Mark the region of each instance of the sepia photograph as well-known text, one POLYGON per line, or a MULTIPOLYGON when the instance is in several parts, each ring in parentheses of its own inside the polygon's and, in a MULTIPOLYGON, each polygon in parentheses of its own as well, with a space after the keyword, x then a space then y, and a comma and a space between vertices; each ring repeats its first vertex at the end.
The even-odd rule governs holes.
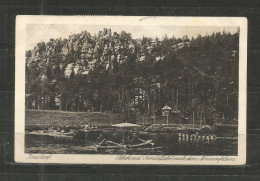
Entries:
POLYGON ((18 16, 16 31, 16 91, 15 134, 15 157, 17 162, 53 163, 120 164, 232 164, 245 164, 246 128, 246 50, 247 22, 245 18, 175 17, 151 17, 61 16, 18 16))

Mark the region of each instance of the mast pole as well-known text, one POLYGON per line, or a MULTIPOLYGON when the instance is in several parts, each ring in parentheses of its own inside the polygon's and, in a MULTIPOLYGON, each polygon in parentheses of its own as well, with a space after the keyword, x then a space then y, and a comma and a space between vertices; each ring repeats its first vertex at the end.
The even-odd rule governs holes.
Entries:
POLYGON ((192 87, 192 103, 193 101, 192 105, 193 109, 192 107, 193 111, 193 114, 192 112, 193 116, 193 120, 192 118, 193 122, 193 132, 194 130, 194 105, 195 107, 194 103, 195 105, 194 96, 194 84, 192 87))
POLYGON ((172 108, 174 108, 174 85, 172 88, 172 102, 171 100, 172 104, 172 108))
POLYGON ((176 95, 177 93, 176 98, 176 111, 178 108, 178 89, 177 87, 177 91, 176 95))
POLYGON ((154 93, 154 97, 153 106, 153 114, 154 124, 155 126, 155 88, 153 92, 154 93))

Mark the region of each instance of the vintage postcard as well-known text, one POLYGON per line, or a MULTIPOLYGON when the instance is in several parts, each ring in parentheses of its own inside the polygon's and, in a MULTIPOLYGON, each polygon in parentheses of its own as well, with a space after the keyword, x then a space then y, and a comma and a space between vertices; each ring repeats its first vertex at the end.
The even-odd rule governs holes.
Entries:
POLYGON ((242 165, 246 163, 246 109, 247 49, 247 19, 242 17, 154 17, 108 16, 16 16, 16 26, 15 113, 15 162, 22 163, 98 164, 150 164, 193 165, 242 165))

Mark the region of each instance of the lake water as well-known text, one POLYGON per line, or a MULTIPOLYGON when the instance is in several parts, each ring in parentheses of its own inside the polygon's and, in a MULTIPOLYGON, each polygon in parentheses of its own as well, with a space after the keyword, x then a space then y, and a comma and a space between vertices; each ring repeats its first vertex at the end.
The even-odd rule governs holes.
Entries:
MULTIPOLYGON (((96 146, 101 140, 97 138, 98 135, 94 136, 90 136, 82 138, 73 139, 65 138, 56 138, 46 135, 40 135, 26 134, 25 139, 25 153, 34 153, 57 154, 126 154, 149 155, 237 155, 237 145, 238 143, 236 138, 227 138, 229 139, 218 138, 213 141, 184 141, 180 139, 178 134, 174 133, 170 134, 156 134, 154 133, 152 134, 141 135, 140 138, 145 139, 152 139, 154 145, 153 147, 137 148, 133 148, 125 150, 113 150, 115 149, 97 151, 96 146)), ((109 135, 104 136, 108 139, 109 141, 109 135)))

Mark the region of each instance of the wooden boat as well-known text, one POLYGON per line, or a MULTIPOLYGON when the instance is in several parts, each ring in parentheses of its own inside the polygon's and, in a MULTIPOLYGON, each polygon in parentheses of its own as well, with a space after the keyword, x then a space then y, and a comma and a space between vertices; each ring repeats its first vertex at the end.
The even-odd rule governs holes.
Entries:
POLYGON ((108 140, 107 142, 104 138, 97 146, 97 149, 124 149, 135 148, 149 146, 154 146, 154 143, 152 143, 152 140, 145 140, 138 138, 135 139, 135 141, 132 141, 125 139, 124 135, 128 132, 128 128, 133 127, 139 127, 140 125, 129 123, 120 123, 122 124, 112 125, 112 127, 123 128, 123 139, 122 143, 117 143, 113 141, 108 140), (137 142, 138 140, 138 144, 137 142))
POLYGON ((119 144, 112 141, 105 141, 105 138, 101 143, 97 145, 97 149, 122 149, 133 148, 147 146, 154 146, 154 143, 152 143, 152 140, 145 140, 147 141, 143 140, 141 143, 137 144, 119 144))
POLYGON ((74 135, 74 132, 63 133, 57 132, 49 132, 37 131, 39 132, 34 131, 32 132, 28 132, 25 134, 32 135, 47 136, 53 137, 56 138, 68 138, 72 139, 74 135))
POLYGON ((116 149, 125 148, 126 146, 127 145, 122 145, 114 142, 112 141, 105 141, 105 138, 101 143, 97 145, 97 149, 116 149))

